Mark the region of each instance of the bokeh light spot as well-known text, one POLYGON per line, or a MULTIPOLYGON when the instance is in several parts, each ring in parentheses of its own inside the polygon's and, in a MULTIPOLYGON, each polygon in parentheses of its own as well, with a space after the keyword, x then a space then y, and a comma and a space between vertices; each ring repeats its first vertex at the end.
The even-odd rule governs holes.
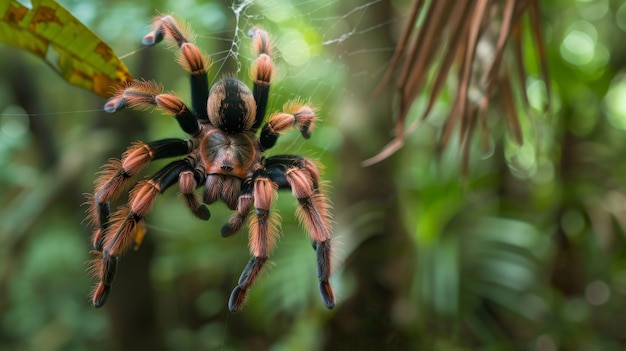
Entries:
POLYGON ((603 100, 603 103, 608 120, 614 127, 624 130, 626 130, 626 76, 622 75, 615 78, 611 84, 608 91, 603 100))
POLYGON ((597 306, 605 304, 609 300, 610 296, 610 289, 608 285, 603 281, 597 280, 587 285, 585 289, 585 297, 590 304, 597 306))
POLYGON ((562 57, 571 64, 579 66, 590 63, 593 58, 595 47, 595 42, 589 34, 578 30, 573 30, 566 36, 561 45, 560 50, 562 57))

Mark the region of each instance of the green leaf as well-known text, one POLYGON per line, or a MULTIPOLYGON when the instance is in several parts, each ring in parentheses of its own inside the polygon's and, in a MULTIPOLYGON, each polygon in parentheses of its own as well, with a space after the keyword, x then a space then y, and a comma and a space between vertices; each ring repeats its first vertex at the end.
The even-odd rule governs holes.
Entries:
POLYGON ((31 52, 43 59, 50 66, 65 80, 72 84, 94 92, 99 95, 106 97, 110 96, 114 91, 114 86, 133 80, 127 68, 110 47, 78 20, 67 10, 53 0, 32 0, 32 9, 28 8, 14 0, 0 2, 0 41, 31 52))

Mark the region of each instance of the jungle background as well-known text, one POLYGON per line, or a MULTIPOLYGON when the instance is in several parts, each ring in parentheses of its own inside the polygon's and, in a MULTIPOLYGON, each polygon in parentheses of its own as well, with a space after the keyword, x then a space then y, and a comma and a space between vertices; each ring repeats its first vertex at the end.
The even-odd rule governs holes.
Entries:
MULTIPOLYGON (((140 42, 156 12, 173 13, 188 20, 197 34, 196 43, 214 59, 210 80, 232 71, 249 83, 247 72, 252 55, 244 31, 258 23, 276 38, 278 73, 272 88, 270 110, 278 110, 285 101, 299 96, 314 103, 322 119, 309 141, 295 132, 284 135, 272 153, 297 153, 320 160, 334 205, 336 268, 332 282, 339 300, 333 311, 326 310, 318 297, 314 253, 305 234, 293 217, 294 201, 289 193, 281 193, 275 207, 282 217, 282 237, 272 256, 273 266, 255 284, 245 310, 234 315, 228 312, 227 299, 249 257, 245 229, 230 239, 220 238, 219 229, 230 214, 222 203, 211 207, 212 217, 207 223, 194 219, 176 197, 175 187, 162 195, 146 220, 149 232, 140 250, 123 256, 109 302, 101 309, 91 308, 88 295, 93 282, 86 272, 90 246, 83 205, 101 165, 110 157, 118 157, 132 141, 185 136, 171 118, 152 111, 125 111, 110 116, 101 110, 106 99, 66 83, 36 56, 0 43, 0 350, 623 350, 626 346, 626 167, 622 160, 626 147, 626 4, 617 0, 541 0, 540 19, 546 52, 540 53, 528 18, 521 35, 526 78, 513 86, 518 127, 505 123, 507 105, 496 90, 487 114, 489 128, 464 141, 456 134, 445 148, 440 139, 458 82, 453 72, 427 119, 406 137, 403 148, 378 163, 365 167, 361 163, 381 151, 395 136, 398 105, 395 77, 376 95, 411 9, 411 1, 260 1, 256 3, 193 0, 132 2, 96 0, 59 2, 114 49, 135 76, 158 81, 184 98, 188 97, 187 75, 175 62, 175 52, 164 45, 142 50, 140 42), (547 61, 550 81, 544 84, 539 56, 547 61)), ((406 125, 418 120, 428 101, 428 85, 411 103, 406 125)), ((505 2, 491 1, 494 11, 500 11, 505 2)), ((425 15, 419 15, 416 24, 426 23, 425 15)), ((146 174, 164 164, 155 162, 146 174)))

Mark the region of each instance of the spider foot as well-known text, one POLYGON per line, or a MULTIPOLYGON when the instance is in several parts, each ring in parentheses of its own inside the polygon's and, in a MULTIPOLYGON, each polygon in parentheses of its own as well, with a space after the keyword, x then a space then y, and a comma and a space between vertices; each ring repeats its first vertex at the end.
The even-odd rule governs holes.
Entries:
POLYGON ((332 309, 335 305, 335 300, 334 293, 328 281, 320 281, 319 286, 320 295, 324 304, 328 309, 332 309))
POLYGON ((153 25, 153 30, 143 37, 142 44, 148 46, 152 46, 160 42, 165 38, 168 33, 166 32, 169 28, 170 31, 175 30, 175 33, 179 33, 178 26, 175 21, 170 15, 155 18, 153 25))
POLYGON ((252 38, 252 46, 255 54, 258 56, 262 54, 270 55, 273 50, 273 44, 267 32, 259 27, 252 27, 247 33, 248 37, 252 38))
POLYGON ((247 298, 247 293, 250 286, 254 283, 267 259, 266 257, 252 257, 243 271, 239 279, 238 284, 233 290, 230 296, 228 307, 231 312, 239 312, 243 307, 247 298))
POLYGON ((204 204, 203 204, 198 207, 194 212, 193 210, 193 214, 197 216, 200 219, 205 221, 210 219, 211 214, 209 208, 204 204))
POLYGON ((230 296, 228 304, 229 311, 233 312, 237 312, 241 310, 245 303, 247 296, 247 289, 244 289, 237 285, 233 290, 230 296))
POLYGON ((146 46, 153 46, 160 42, 164 39, 165 35, 165 33, 162 27, 158 27, 158 28, 150 32, 146 35, 144 37, 142 40, 142 44, 146 46))
POLYGON ((106 286, 102 283, 98 283, 94 289, 93 294, 92 300, 92 304, 95 308, 99 308, 103 306, 105 303, 109 295, 110 290, 110 286, 106 286))
POLYGON ((220 230, 220 233, 222 237, 228 237, 236 233, 239 228, 234 228, 236 227, 230 224, 231 223, 226 223, 225 226, 224 224, 220 230))
POLYGON ((319 289, 322 300, 324 304, 328 309, 332 309, 335 304, 335 299, 333 290, 329 282, 329 278, 331 273, 330 262, 330 254, 331 250, 330 243, 330 239, 322 242, 319 242, 314 246, 317 254, 317 267, 319 283, 319 289))
POLYGON ((179 183, 181 191, 181 197, 187 206, 194 215, 198 218, 205 221, 210 219, 211 215, 209 208, 204 204, 200 202, 197 196, 193 191, 197 186, 197 182, 194 178, 193 172, 189 171, 184 171, 180 173, 179 183))
POLYGON ((98 250, 102 250, 102 248, 104 241, 104 230, 102 229, 95 229, 93 234, 92 235, 92 244, 94 249, 98 250))
MULTIPOLYGON (((166 94, 161 94, 163 87, 153 81, 148 81, 136 80, 129 83, 118 91, 116 95, 108 100, 103 107, 105 112, 110 113, 114 113, 119 111, 128 107, 148 107, 154 105, 162 109, 167 113, 175 115, 177 111, 168 110, 168 107, 173 103, 166 104, 170 101, 163 102, 164 98, 169 96, 166 94), (162 100, 158 102, 157 97, 162 100)), ((181 101, 178 105, 183 105, 181 101)), ((172 97, 170 100, 177 99, 172 97)), ((183 108, 180 106, 179 110, 183 108)))
POLYGON ((92 301, 92 305, 97 308, 103 306, 109 295, 112 284, 114 280, 118 262, 119 261, 118 257, 114 257, 100 252, 95 252, 97 256, 91 263, 92 264, 91 271, 93 275, 97 276, 100 280, 95 286, 91 293, 92 301))
POLYGON ((234 234, 239 231, 244 224, 246 217, 245 213, 244 215, 237 213, 232 216, 230 220, 225 224, 224 224, 220 230, 221 237, 228 237, 234 234))
POLYGON ((125 108, 127 105, 126 99, 122 96, 116 96, 116 97, 109 99, 104 106, 104 111, 108 113, 114 113, 119 111, 125 108))

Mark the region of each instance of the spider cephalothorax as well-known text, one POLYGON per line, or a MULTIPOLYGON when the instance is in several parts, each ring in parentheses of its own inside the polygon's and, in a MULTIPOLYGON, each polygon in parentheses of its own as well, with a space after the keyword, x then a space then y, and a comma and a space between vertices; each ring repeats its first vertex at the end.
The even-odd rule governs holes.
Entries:
POLYGON ((249 220, 250 259, 230 297, 229 309, 236 312, 243 306, 247 292, 264 265, 276 240, 278 219, 270 209, 279 189, 289 189, 298 202, 297 216, 309 233, 316 251, 320 292, 325 306, 331 309, 336 301, 329 283, 331 240, 330 204, 321 191, 318 169, 312 161, 297 155, 263 156, 264 151, 274 146, 279 134, 292 127, 298 128, 305 138, 309 137, 316 118, 313 108, 298 101, 286 103, 283 112, 272 114, 264 124, 272 73, 271 42, 266 32, 255 27, 250 32, 256 59, 252 64, 251 75, 254 81, 252 91, 242 82, 231 76, 218 80, 209 91, 207 73, 210 61, 189 39, 192 35, 186 34, 171 16, 159 16, 154 21, 154 30, 144 37, 144 44, 153 45, 164 39, 172 40, 181 49, 179 62, 191 75, 191 108, 172 94, 162 93, 162 88, 154 82, 134 81, 123 88, 104 105, 107 112, 115 112, 127 107, 153 106, 175 117, 183 131, 189 134, 189 139, 165 139, 147 143, 138 142, 129 147, 119 160, 111 159, 96 181, 94 194, 89 197, 89 217, 94 227, 92 240, 96 257, 92 262, 92 272, 99 281, 92 292, 92 304, 101 307, 108 297, 120 257, 132 247, 139 247, 145 232, 142 220, 151 209, 158 195, 177 182, 184 203, 197 218, 208 220, 211 213, 206 205, 222 200, 235 212, 221 230, 222 236, 230 236, 242 227, 254 207, 254 211, 249 220), (133 178, 154 159, 185 156, 166 165, 150 177, 135 183, 133 178), (131 185, 128 204, 111 213, 110 202, 115 200, 131 185), (203 187, 202 198, 196 194, 196 189, 203 187))

